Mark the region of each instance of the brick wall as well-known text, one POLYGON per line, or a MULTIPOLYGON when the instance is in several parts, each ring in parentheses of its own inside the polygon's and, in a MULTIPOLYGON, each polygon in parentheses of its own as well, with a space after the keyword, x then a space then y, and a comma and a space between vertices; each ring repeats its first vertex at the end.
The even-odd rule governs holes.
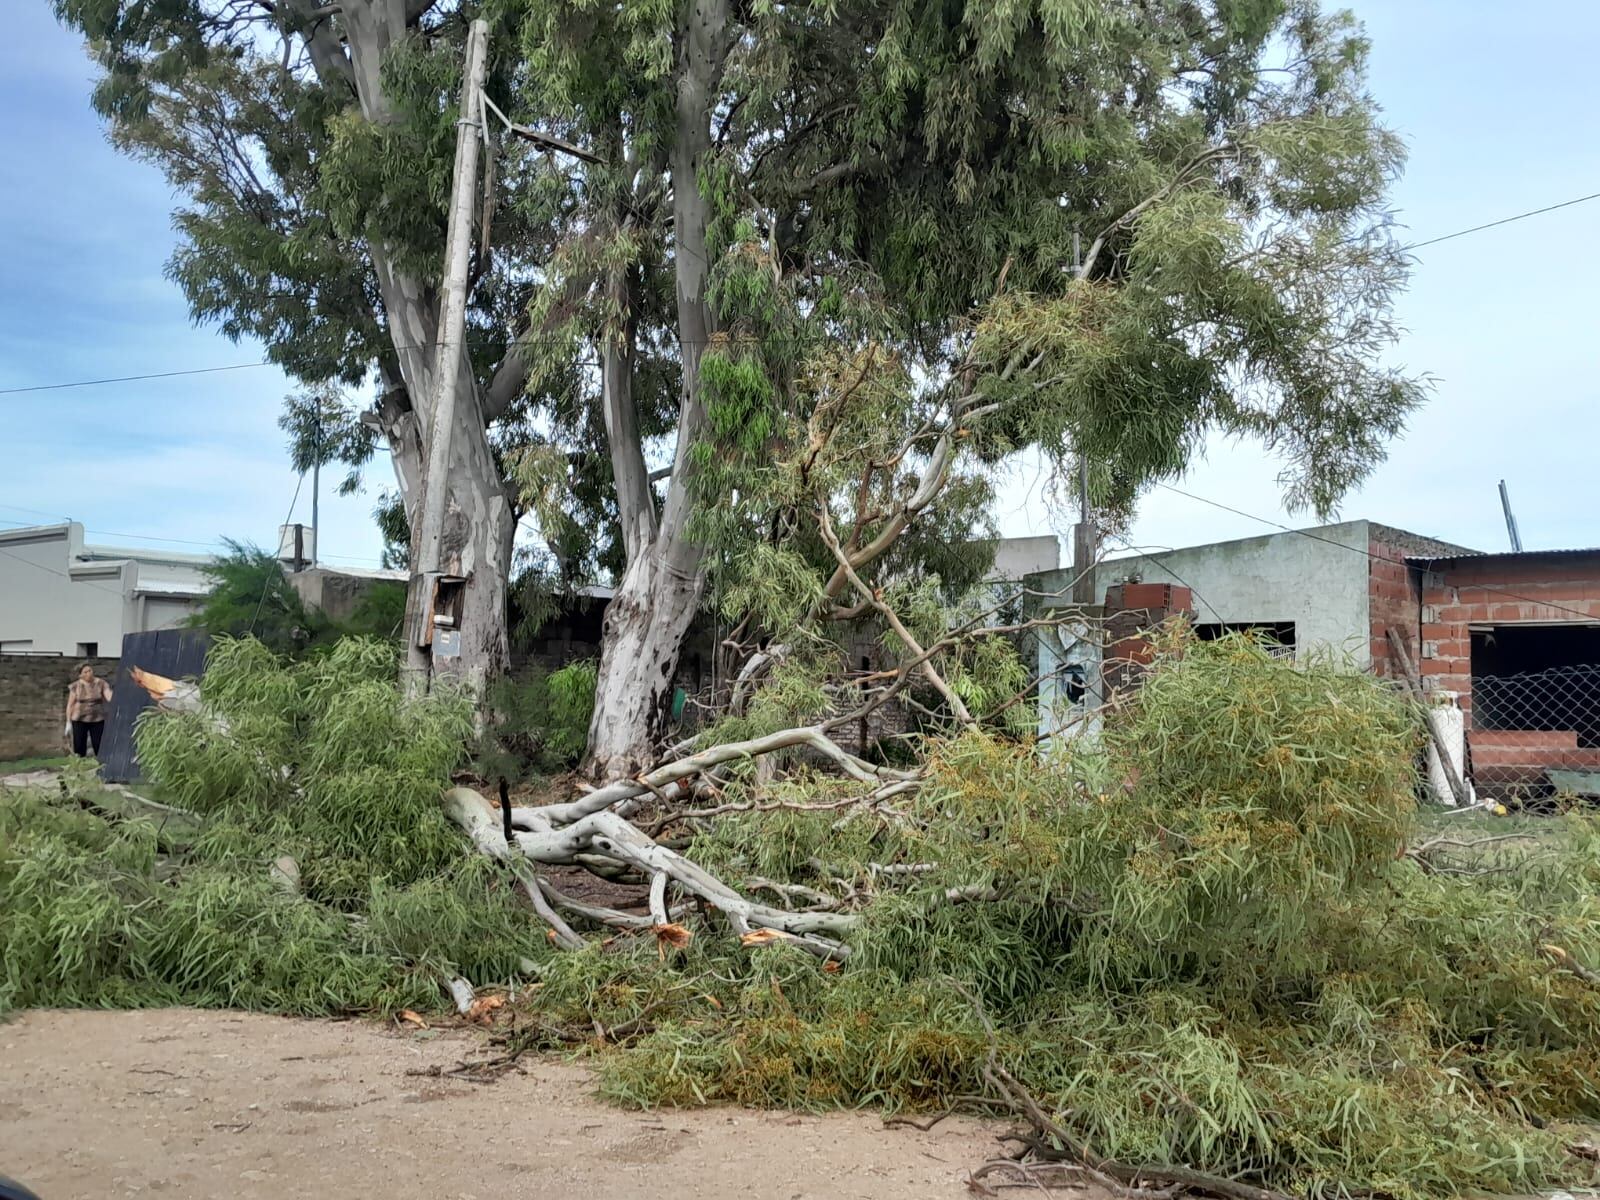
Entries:
POLYGON ((1403 636, 1415 657, 1419 640, 1419 620, 1421 605, 1420 574, 1406 564, 1406 556, 1412 550, 1397 542, 1374 537, 1370 541, 1368 551, 1370 638, 1371 669, 1378 677, 1399 679, 1403 673, 1397 663, 1392 661, 1386 631, 1392 627, 1403 636))
POLYGON ((1567 622, 1588 619, 1600 621, 1600 563, 1587 556, 1578 558, 1510 561, 1492 558, 1480 563, 1463 559, 1422 575, 1421 669, 1426 689, 1454 691, 1460 695, 1463 708, 1471 713, 1471 626, 1523 622, 1567 622))
POLYGON ((63 733, 67 687, 84 661, 90 662, 98 676, 112 683, 116 675, 119 659, 101 657, 88 660, 68 657, 0 654, 0 762, 21 758, 61 754, 64 749, 63 733))
POLYGON ((1193 596, 1190 588, 1166 584, 1128 583, 1108 588, 1105 599, 1103 635, 1105 640, 1102 662, 1102 686, 1104 698, 1109 702, 1116 694, 1137 688, 1155 651, 1151 633, 1179 616, 1193 617, 1193 596))

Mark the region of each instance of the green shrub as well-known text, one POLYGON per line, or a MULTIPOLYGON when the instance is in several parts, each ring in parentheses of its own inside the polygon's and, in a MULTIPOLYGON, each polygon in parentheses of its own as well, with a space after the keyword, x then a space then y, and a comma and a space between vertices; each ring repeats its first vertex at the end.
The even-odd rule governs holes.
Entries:
MULTIPOLYGON (((1582 962, 1600 963, 1600 820, 1571 814, 1514 868, 1474 877, 1427 872, 1403 851, 1423 837, 1414 800, 1417 732, 1401 702, 1380 682, 1324 663, 1286 664, 1244 638, 1177 647, 1134 698, 1109 714, 1101 745, 1043 761, 1031 747, 982 734, 931 747, 931 780, 897 818, 779 810, 723 822, 697 839, 690 854, 730 878, 761 874, 828 890, 877 889, 842 972, 822 972, 798 950, 779 945, 747 957, 700 943, 665 968, 642 946, 625 958, 558 958, 545 974, 544 1002, 573 1016, 599 1011, 608 1025, 648 1012, 656 1032, 601 1059, 605 1089, 638 1104, 724 1101, 810 1107, 864 1104, 940 1108, 976 1090, 987 1042, 963 991, 971 991, 996 1025, 1001 1060, 1097 1152, 1129 1161, 1184 1163, 1305 1195, 1456 1196, 1467 1190, 1522 1192, 1583 1181, 1586 1166, 1564 1148, 1583 1134, 1564 1122, 1600 1122, 1600 988, 1552 965, 1541 944, 1558 944, 1582 962), (995 900, 950 904, 947 888, 993 888, 995 900), (915 876, 886 877, 871 865, 927 865, 915 876)), ((795 780, 767 797, 799 800, 838 796, 838 779, 795 780)))
POLYGON ((479 773, 487 777, 520 778, 530 773, 551 774, 574 768, 585 749, 589 723, 593 712, 598 668, 594 660, 578 660, 551 672, 535 665, 517 677, 503 679, 491 687, 489 707, 494 716, 479 745, 477 756, 479 773))
POLYGON ((204 681, 205 715, 148 714, 137 730, 141 761, 162 796, 207 818, 179 853, 168 853, 159 824, 79 810, 78 801, 96 799, 86 781, 76 782, 71 797, 41 791, 0 793, 0 1011, 12 1006, 192 1004, 311 1014, 436 1005, 443 974, 465 971, 478 983, 514 977, 523 962, 549 953, 544 939, 493 864, 469 858, 462 839, 439 810, 439 795, 459 761, 473 720, 467 700, 443 693, 406 703, 395 686, 395 651, 388 642, 346 639, 313 658, 287 662, 255 640, 222 638, 213 647, 204 681), (297 860, 300 892, 287 895, 273 880, 268 865, 284 854, 297 860))
MULTIPOLYGON (((291 1012, 383 1011, 438 1003, 441 974, 509 980, 533 962, 542 984, 523 1028, 536 1045, 592 1030, 603 1090, 627 1104, 734 1103, 939 1109, 981 1092, 990 1051, 1095 1152, 1128 1161, 1182 1163, 1304 1196, 1386 1195, 1406 1200, 1579 1185, 1588 1167, 1566 1149, 1600 1121, 1600 988, 1556 960, 1600 964, 1600 817, 1573 811, 1492 852, 1486 874, 1431 872, 1410 852, 1428 837, 1414 803, 1417 729, 1386 685, 1325 663, 1286 664, 1244 638, 1172 646, 1135 697, 1109 712, 1101 741, 1045 757, 1015 736, 979 732, 928 746, 928 782, 891 810, 784 809, 739 815, 702 828, 689 853, 731 882, 759 876, 870 899, 841 970, 826 970, 793 945, 742 949, 723 921, 693 918, 689 947, 663 955, 647 932, 555 956, 497 864, 465 856, 434 803, 468 727, 466 708, 447 697, 406 705, 389 682, 392 650, 370 643, 344 643, 326 657, 289 666, 250 643, 221 643, 206 683, 228 732, 202 721, 149 720, 140 741, 164 786, 210 818, 181 859, 148 822, 106 820, 57 795, 0 793, 0 1005, 210 1003, 291 1012), (275 889, 265 864, 286 852, 301 862, 302 895, 275 889)), ((853 783, 798 771, 762 793, 763 800, 837 801, 853 783)), ((752 795, 733 774, 725 800, 752 795)))

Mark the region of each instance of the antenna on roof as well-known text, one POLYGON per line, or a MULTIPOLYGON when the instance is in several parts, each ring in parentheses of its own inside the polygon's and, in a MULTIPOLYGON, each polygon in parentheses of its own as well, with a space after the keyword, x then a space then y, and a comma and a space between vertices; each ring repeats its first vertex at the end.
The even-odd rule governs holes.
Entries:
POLYGON ((1506 482, 1502 479, 1499 483, 1499 492, 1511 548, 1513 552, 1520 553, 1523 549, 1519 531, 1509 498, 1506 482))

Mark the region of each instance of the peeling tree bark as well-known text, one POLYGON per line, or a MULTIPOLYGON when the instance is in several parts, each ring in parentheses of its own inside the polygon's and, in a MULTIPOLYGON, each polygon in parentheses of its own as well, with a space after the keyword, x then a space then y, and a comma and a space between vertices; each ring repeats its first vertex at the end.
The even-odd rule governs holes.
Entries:
MULTIPOLYGON (((606 779, 631 775, 651 764, 665 735, 679 656, 704 592, 703 550, 687 529, 694 506, 692 453, 706 430, 706 410, 700 382, 700 363, 717 324, 707 293, 706 235, 711 207, 700 188, 699 173, 711 144, 712 103, 730 45, 727 0, 696 0, 686 6, 676 37, 676 130, 670 160, 675 247, 674 264, 682 378, 677 441, 670 485, 658 520, 638 442, 637 423, 607 409, 607 426, 625 537, 629 565, 607 611, 594 710, 583 769, 591 778, 606 779)), ((622 363, 610 399, 624 403, 622 363)))

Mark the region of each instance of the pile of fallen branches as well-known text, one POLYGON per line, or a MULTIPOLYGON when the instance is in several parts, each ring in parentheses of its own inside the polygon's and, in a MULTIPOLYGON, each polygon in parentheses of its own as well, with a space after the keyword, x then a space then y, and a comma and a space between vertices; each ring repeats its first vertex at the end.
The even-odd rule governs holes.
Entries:
POLYGON ((1416 1198, 1583 1183, 1595 1164, 1581 1152, 1600 1113, 1600 823, 1579 812, 1530 829, 1472 813, 1423 824, 1416 808, 1415 715, 1379 683, 1325 663, 1285 664, 1246 639, 1170 646, 1136 694, 1105 714, 1102 734, 1053 749, 956 718, 906 766, 873 763, 836 739, 826 717, 728 740, 715 730, 642 775, 538 806, 445 787, 471 714, 448 696, 402 700, 383 647, 344 646, 329 660, 287 665, 247 643, 221 643, 201 689, 170 687, 140 738, 160 809, 36 793, 0 797, 0 1004, 199 1003, 295 1012, 437 1010, 446 978, 467 1015, 504 993, 498 1047, 461 1065, 461 1078, 492 1080, 530 1047, 592 1052, 609 1095, 639 1105, 724 1102, 810 1108, 873 1103, 895 1110, 1007 1112, 1024 1122, 1010 1156, 974 1171, 975 1189, 1086 1181, 1130 1195, 1195 1193, 1238 1200, 1361 1192, 1416 1198), (634 886, 637 903, 597 904, 567 882, 575 869, 634 886))

